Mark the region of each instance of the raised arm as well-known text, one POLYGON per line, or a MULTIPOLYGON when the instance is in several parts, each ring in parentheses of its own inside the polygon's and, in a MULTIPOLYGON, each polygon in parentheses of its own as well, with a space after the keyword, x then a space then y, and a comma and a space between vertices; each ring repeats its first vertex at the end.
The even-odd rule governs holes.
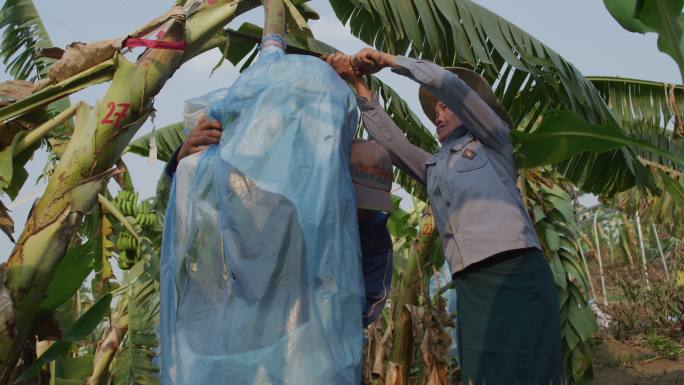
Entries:
POLYGON ((393 164, 421 183, 426 184, 426 167, 425 162, 432 156, 428 153, 410 142, 385 111, 360 77, 353 69, 350 56, 339 54, 334 54, 327 57, 326 61, 353 87, 357 95, 358 104, 362 114, 362 118, 367 129, 373 139, 387 150, 392 160, 393 164))
POLYGON ((478 139, 491 148, 501 151, 511 151, 510 127, 482 100, 482 98, 455 74, 448 71, 440 66, 425 60, 409 58, 401 56, 395 56, 370 49, 364 49, 353 57, 353 65, 364 73, 374 73, 385 67, 390 67, 395 72, 413 79, 422 85, 456 114, 478 139))

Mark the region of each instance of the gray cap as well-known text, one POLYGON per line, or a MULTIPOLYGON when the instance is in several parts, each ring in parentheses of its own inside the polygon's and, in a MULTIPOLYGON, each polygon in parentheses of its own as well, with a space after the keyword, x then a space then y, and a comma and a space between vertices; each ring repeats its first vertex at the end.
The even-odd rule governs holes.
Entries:
POLYGON ((357 203, 358 209, 374 210, 388 212, 392 212, 391 190, 393 178, 392 165, 390 157, 386 150, 380 145, 374 142, 366 140, 355 140, 352 145, 350 160, 350 170, 356 193, 357 203))

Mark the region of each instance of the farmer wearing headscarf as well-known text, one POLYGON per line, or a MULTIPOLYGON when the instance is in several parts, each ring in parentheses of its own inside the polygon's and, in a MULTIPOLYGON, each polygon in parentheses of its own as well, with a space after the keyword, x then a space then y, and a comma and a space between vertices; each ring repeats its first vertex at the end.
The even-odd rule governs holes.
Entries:
POLYGON ((457 293, 459 350, 463 384, 565 384, 561 350, 559 302, 550 268, 542 252, 534 225, 527 212, 516 184, 517 173, 509 131, 511 120, 489 85, 479 74, 464 68, 443 68, 431 62, 364 49, 352 57, 334 53, 326 59, 355 90, 364 123, 372 138, 387 149, 394 165, 427 186, 429 199, 439 232, 444 253, 452 273, 457 293), (437 153, 431 154, 410 143, 363 81, 360 75, 373 74, 386 67, 421 84, 420 101, 425 113, 435 125, 441 147, 437 153))

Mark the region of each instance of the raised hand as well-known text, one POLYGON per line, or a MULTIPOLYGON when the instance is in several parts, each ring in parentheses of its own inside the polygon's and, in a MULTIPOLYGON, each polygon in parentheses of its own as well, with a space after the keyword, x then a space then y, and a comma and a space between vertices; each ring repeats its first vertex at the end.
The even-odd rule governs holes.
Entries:
POLYGON ((361 81, 361 77, 355 70, 352 65, 352 58, 350 55, 346 55, 342 53, 333 53, 325 57, 325 61, 332 66, 335 71, 346 81, 352 84, 358 81, 361 81))
POLYGON ((204 151, 209 145, 215 144, 219 144, 222 132, 221 133, 222 128, 220 122, 202 117, 199 122, 199 123, 190 133, 188 137, 181 147, 178 153, 177 158, 178 161, 189 155, 204 151))
POLYGON ((377 51, 370 48, 364 48, 352 57, 352 64, 357 73, 364 75, 372 74, 376 73, 382 69, 387 67, 391 67, 395 66, 395 57, 392 55, 377 51))
POLYGON ((346 81, 352 86, 358 96, 368 98, 370 101, 371 97, 371 92, 364 82, 360 73, 353 68, 351 56, 340 53, 333 53, 335 54, 328 55, 324 57, 325 61, 346 81))

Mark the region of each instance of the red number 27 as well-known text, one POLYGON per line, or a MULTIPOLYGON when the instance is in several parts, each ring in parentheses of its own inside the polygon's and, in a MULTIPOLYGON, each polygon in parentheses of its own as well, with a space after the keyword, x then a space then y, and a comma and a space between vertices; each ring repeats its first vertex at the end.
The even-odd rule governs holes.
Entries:
POLYGON ((130 106, 130 103, 119 103, 109 102, 107 105, 108 111, 104 118, 99 122, 102 124, 113 124, 114 128, 118 128, 121 122, 125 116, 130 106), (111 120, 112 116, 116 117, 116 120, 111 120))

